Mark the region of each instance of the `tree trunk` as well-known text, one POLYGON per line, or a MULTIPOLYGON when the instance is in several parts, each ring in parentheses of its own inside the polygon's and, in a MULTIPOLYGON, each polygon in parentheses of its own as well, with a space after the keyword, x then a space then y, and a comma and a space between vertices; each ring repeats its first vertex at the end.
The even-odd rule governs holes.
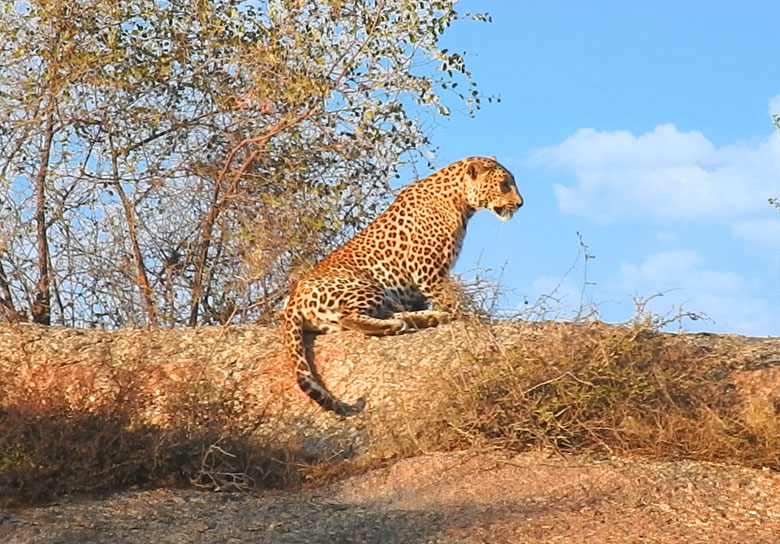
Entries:
POLYGON ((149 284, 142 254, 138 242, 136 217, 135 216, 133 207, 123 190, 120 183, 116 182, 115 187, 122 203, 125 213, 128 230, 128 236, 136 270, 136 282, 139 288, 143 306, 149 325, 155 328, 159 326, 156 310, 154 291, 149 284))
POLYGON ((135 265, 136 279, 140 294, 143 308, 147 318, 148 325, 157 328, 159 324, 156 311, 154 292, 150 286, 138 240, 137 227, 137 222, 134 207, 124 191, 119 178, 119 170, 111 132, 109 130, 109 137, 112 154, 112 164, 114 180, 113 184, 116 190, 124 209, 131 251, 135 265))
POLYGON ((16 310, 13 303, 13 299, 4 268, 0 260, 0 291, 3 295, 0 295, 0 317, 9 322, 19 322, 26 321, 26 318, 16 310))
POLYGON ((54 101, 50 97, 46 115, 46 124, 39 168, 35 181, 36 209, 35 219, 37 236, 38 269, 39 277, 36 286, 36 290, 33 303, 30 310, 33 322, 46 325, 51 325, 51 295, 50 291, 49 246, 47 236, 48 227, 45 214, 46 196, 45 188, 49 165, 51 147, 54 134, 54 101))

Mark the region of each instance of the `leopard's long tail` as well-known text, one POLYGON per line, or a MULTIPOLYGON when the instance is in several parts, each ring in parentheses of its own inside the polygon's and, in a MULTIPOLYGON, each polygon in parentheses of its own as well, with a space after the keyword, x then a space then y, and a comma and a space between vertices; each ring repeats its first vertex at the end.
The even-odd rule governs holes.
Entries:
POLYGON ((299 386, 304 392, 325 410, 332 411, 341 416, 352 416, 361 412, 365 405, 365 400, 361 397, 352 405, 342 402, 331 393, 323 382, 316 369, 313 359, 313 351, 307 348, 304 342, 303 316, 292 308, 288 308, 285 313, 282 329, 284 346, 288 359, 292 363, 299 386))

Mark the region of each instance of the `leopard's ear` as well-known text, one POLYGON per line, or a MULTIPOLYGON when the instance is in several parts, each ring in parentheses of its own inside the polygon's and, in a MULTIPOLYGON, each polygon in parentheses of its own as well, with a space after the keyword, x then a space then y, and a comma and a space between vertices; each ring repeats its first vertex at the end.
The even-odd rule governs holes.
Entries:
POLYGON ((490 159, 496 162, 497 162, 497 160, 495 156, 492 155, 488 157, 490 159))
POLYGON ((480 173, 484 171, 483 165, 475 161, 469 164, 467 168, 467 175, 473 179, 476 179, 480 173))

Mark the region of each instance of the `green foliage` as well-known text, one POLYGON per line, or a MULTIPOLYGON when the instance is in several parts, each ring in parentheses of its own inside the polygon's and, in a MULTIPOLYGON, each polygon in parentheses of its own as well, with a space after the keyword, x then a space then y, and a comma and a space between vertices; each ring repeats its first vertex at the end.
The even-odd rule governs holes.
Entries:
POLYGON ((20 307, 35 293, 34 281, 22 271, 36 261, 34 233, 28 230, 36 172, 46 172, 47 226, 51 251, 55 322, 73 325, 120 326, 148 322, 152 308, 169 324, 217 319, 229 307, 235 309, 230 319, 250 319, 275 308, 284 295, 289 274, 319 258, 365 223, 390 194, 387 179, 401 162, 426 156, 430 126, 455 107, 473 114, 482 100, 460 54, 438 48, 438 40, 450 25, 461 19, 487 20, 484 14, 459 16, 452 0, 405 1, 225 0, 130 0, 118 3, 97 0, 9 1, 0 21, 0 140, 0 299, 20 307), (44 158, 40 152, 48 112, 53 114, 52 154, 44 158), (144 275, 148 280, 150 304, 144 304, 144 275))

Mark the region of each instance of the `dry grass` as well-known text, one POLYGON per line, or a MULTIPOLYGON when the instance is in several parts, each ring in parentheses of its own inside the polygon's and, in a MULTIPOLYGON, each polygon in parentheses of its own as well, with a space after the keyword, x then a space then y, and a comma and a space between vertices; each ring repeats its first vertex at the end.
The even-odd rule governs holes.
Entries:
POLYGON ((470 372, 451 382, 447 397, 453 402, 422 418, 429 422, 439 420, 439 435, 446 438, 440 447, 497 447, 515 450, 542 449, 564 452, 598 452, 621 455, 639 455, 660 459, 684 458, 780 468, 780 403, 762 396, 741 394, 729 379, 735 368, 728 357, 714 355, 690 343, 685 335, 660 334, 642 324, 619 328, 595 322, 574 326, 545 327, 545 334, 530 336, 503 355, 477 361, 470 372))
POLYGON ((272 487, 287 485, 298 479, 293 460, 297 453, 293 445, 277 443, 241 422, 242 397, 237 390, 205 387, 203 382, 171 381, 166 382, 166 406, 161 407, 147 386, 160 371, 154 364, 135 363, 129 368, 106 366, 100 369, 100 378, 69 366, 30 366, 25 371, 0 377, 0 389, 4 392, 0 418, 0 506, 45 502, 64 494, 99 494, 138 485, 189 485, 218 490, 245 490, 259 486, 272 487), (158 423, 150 423, 148 414, 153 410, 168 415, 158 423))
MULTIPOLYGON (((437 338, 434 351, 452 349, 457 358, 411 384, 409 398, 394 398, 397 404, 377 405, 347 422, 313 411, 326 422, 319 427, 325 437, 335 428, 345 445, 312 456, 311 440, 320 438, 298 429, 287 412, 265 413, 256 383, 230 369, 241 365, 230 362, 195 368, 214 373, 201 380, 177 362, 168 373, 159 371, 168 361, 149 362, 144 356, 101 364, 25 364, 0 373, 0 506, 45 502, 63 494, 103 493, 136 485, 190 485, 213 490, 243 490, 324 482, 360 473, 404 457, 430 452, 476 448, 531 449, 641 456, 658 459, 687 458, 780 469, 780 401, 737 386, 731 378, 739 369, 734 357, 699 346, 684 335, 659 334, 646 320, 624 328, 594 322, 577 325, 555 323, 512 325, 511 342, 502 344, 491 327, 462 327, 477 334, 464 340, 453 328, 408 337, 437 338), (457 348, 438 344, 451 335, 461 341, 457 348)), ((364 341, 380 351, 408 339, 390 339, 383 343, 364 341)), ((310 409, 305 398, 294 390, 294 398, 310 409)), ((243 328, 230 338, 244 338, 243 328)), ((421 357, 418 350, 407 358, 421 357)))

